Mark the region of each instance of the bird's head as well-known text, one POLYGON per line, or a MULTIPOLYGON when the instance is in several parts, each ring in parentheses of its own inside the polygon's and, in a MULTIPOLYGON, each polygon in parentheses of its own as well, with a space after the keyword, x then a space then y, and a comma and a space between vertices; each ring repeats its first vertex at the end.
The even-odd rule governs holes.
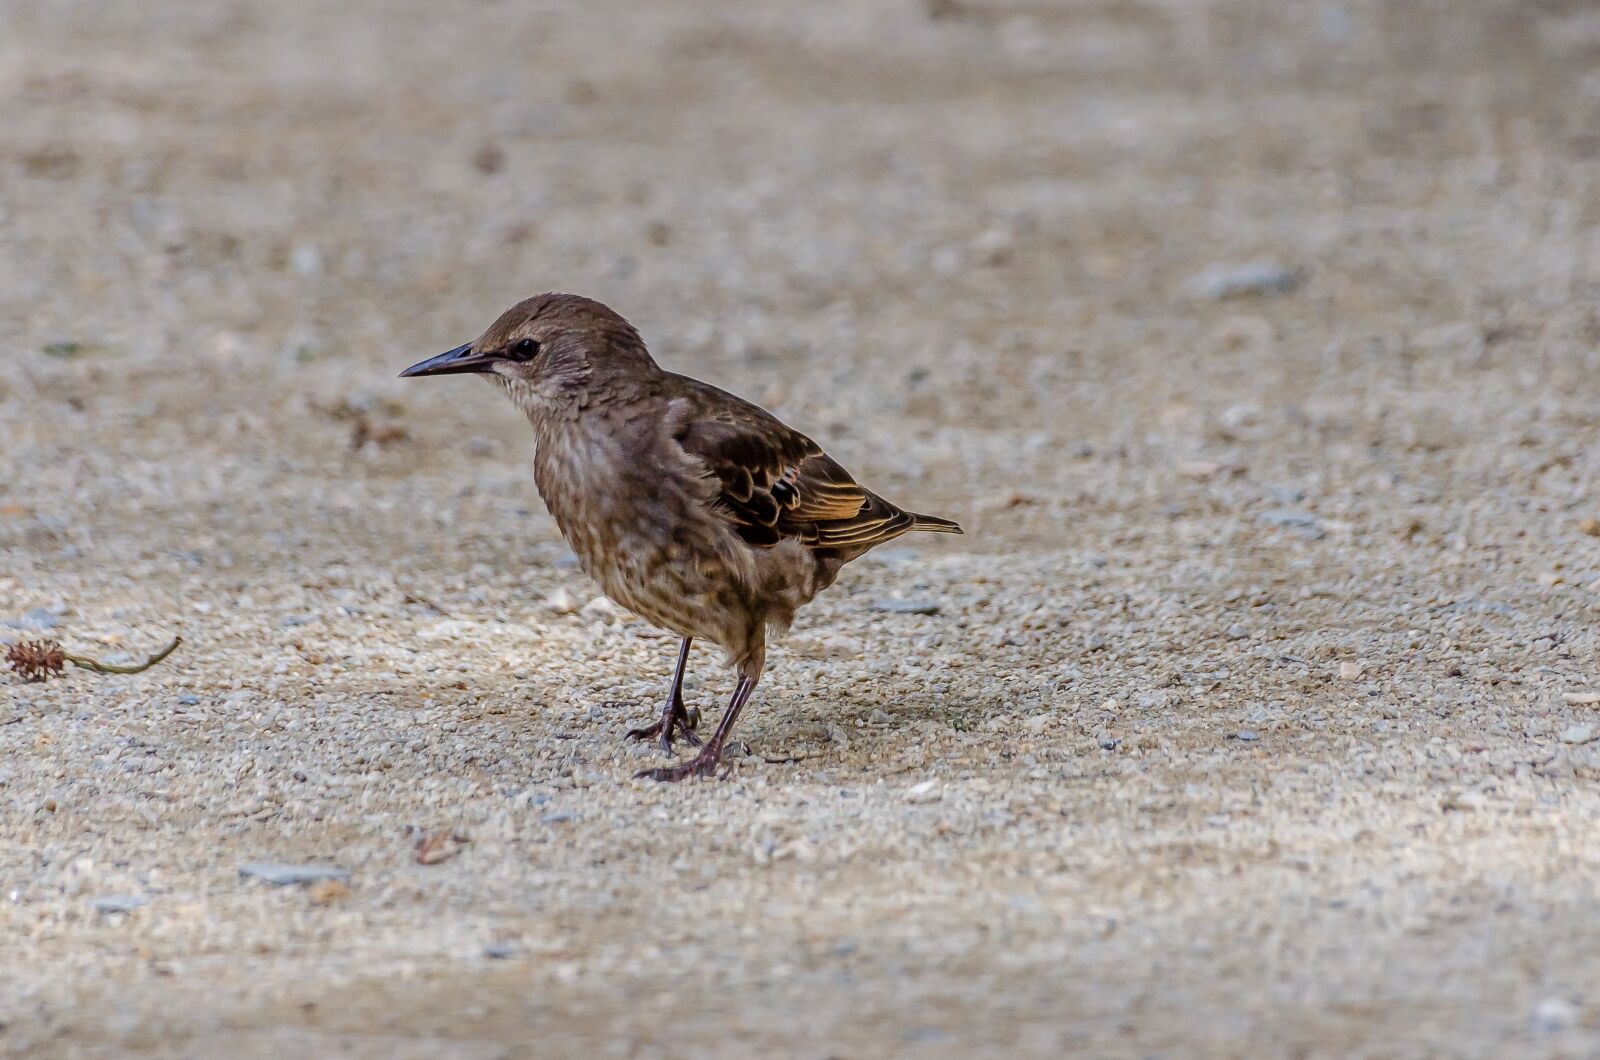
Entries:
POLYGON ((636 330, 615 312, 599 302, 576 295, 549 293, 533 296, 506 310, 478 339, 412 365, 399 374, 404 377, 470 373, 483 374, 503 387, 518 405, 531 412, 576 404, 597 381, 611 381, 657 370, 636 330))

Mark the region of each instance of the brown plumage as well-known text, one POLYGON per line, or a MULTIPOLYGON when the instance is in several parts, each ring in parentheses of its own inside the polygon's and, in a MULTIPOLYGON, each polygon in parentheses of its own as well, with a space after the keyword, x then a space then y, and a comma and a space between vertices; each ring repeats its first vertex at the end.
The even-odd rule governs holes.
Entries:
POLYGON ((408 368, 402 375, 485 373, 525 412, 535 431, 534 478, 542 497, 583 567, 615 602, 682 637, 673 686, 658 722, 629 732, 634 738, 656 738, 668 752, 675 735, 699 745, 680 690, 690 642, 699 637, 723 647, 739 676, 735 692, 712 738, 689 763, 640 773, 664 781, 714 773, 729 734, 763 669, 767 630, 787 628, 797 609, 833 582, 842 566, 871 548, 913 530, 962 533, 956 522, 904 511, 861 486, 817 444, 759 407, 698 380, 665 371, 654 362, 637 332, 612 310, 588 298, 554 293, 531 297, 502 314, 479 339, 408 368))

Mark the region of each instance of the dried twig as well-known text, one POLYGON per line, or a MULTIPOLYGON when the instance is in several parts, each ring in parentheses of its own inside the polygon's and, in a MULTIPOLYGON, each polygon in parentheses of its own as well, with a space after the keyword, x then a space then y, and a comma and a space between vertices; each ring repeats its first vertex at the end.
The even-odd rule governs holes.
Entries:
POLYGON ((75 665, 95 672, 113 674, 137 674, 149 669, 169 656, 181 644, 181 638, 175 636, 170 644, 141 663, 130 665, 118 665, 106 663, 64 652, 66 660, 75 665))
POLYGON ((402 598, 404 602, 425 607, 443 616, 450 616, 448 611, 425 597, 408 591, 402 591, 402 598))
POLYGON ((14 671, 26 681, 39 682, 61 674, 67 661, 83 669, 99 673, 124 675, 141 673, 167 658, 181 643, 181 638, 175 636, 169 645, 140 663, 128 665, 113 664, 66 652, 58 641, 25 641, 12 646, 7 652, 6 661, 14 671))

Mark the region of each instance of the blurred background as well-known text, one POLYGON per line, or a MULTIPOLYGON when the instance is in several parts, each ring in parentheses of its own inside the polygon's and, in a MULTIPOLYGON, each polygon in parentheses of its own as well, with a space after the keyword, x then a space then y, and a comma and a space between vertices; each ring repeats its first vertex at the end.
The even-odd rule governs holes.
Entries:
MULTIPOLYGON (((1554 0, 867 0, 799 6, 775 2, 11 2, 0 11, 0 630, 139 654, 181 632, 183 652, 141 678, 6 686, 0 710, 0 863, 13 895, 0 919, 26 956, 0 972, 1 1044, 36 1050, 261 1048, 474 1054, 521 1041, 645 1056, 728 1050, 854 1054, 1340 1050, 1385 1034, 1397 1050, 1597 1049, 1595 974, 1593 669, 1600 563, 1594 463, 1600 386, 1600 8, 1554 0), (855 567, 775 658, 745 737, 771 759, 718 790, 640 791, 625 780, 644 761, 617 734, 657 693, 671 646, 591 599, 530 485, 527 427, 487 387, 393 379, 404 365, 470 339, 512 301, 549 288, 596 296, 637 324, 661 362, 768 405, 896 502, 962 519, 970 535, 855 567), (239 883, 235 863, 264 855, 352 868, 349 892, 322 900, 239 883), (473 840, 449 865, 414 865, 410 830, 452 826, 473 840), (108 916, 86 902, 131 893, 145 902, 108 916), (664 886, 682 916, 653 920, 664 886)), ((708 652, 702 708, 727 690, 708 652)))

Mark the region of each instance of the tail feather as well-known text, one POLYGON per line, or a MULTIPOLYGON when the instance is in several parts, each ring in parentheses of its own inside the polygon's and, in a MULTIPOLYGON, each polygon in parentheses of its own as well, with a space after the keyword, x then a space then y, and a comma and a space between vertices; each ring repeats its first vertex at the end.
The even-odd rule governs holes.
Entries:
POLYGON ((910 531, 925 531, 938 533, 963 534, 964 532, 960 525, 954 521, 934 516, 910 513, 912 520, 910 531))

